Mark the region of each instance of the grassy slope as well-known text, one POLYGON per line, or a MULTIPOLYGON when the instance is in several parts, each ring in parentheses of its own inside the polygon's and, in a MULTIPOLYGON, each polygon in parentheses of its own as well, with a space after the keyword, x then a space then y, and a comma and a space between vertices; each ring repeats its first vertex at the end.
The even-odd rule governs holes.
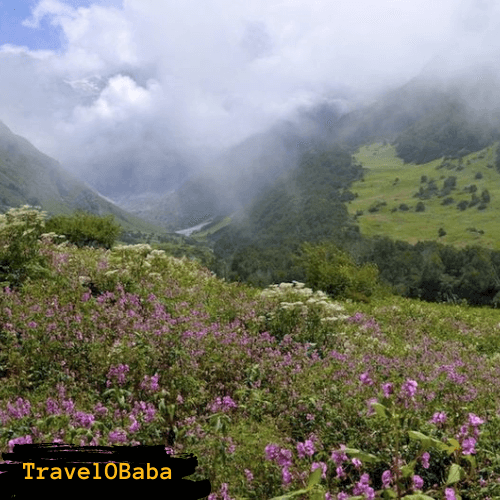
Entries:
MULTIPOLYGON (((165 444, 167 431, 175 427, 174 451, 198 455, 200 465, 194 479, 210 477, 215 492, 228 482, 230 498, 267 499, 291 490, 282 486, 282 469, 273 460, 266 460, 265 446, 273 443, 291 452, 292 490, 305 485, 313 461, 327 463, 328 474, 322 485, 333 494, 351 490, 362 472, 369 472, 374 489, 381 489, 380 475, 394 463, 393 422, 367 414, 367 401, 374 397, 406 414, 398 394, 402 383, 408 378, 419 381, 416 398, 411 400, 401 431, 418 430, 439 440, 454 436, 471 411, 486 420, 477 447, 477 471, 458 484, 458 491, 468 490, 468 498, 498 498, 499 457, 492 450, 498 450, 500 396, 491 381, 498 380, 499 334, 498 311, 431 304, 394 297, 367 304, 342 303, 344 317, 331 301, 282 287, 263 293, 245 286, 224 283, 192 262, 150 255, 145 246, 110 251, 44 245, 44 252, 54 265, 55 279, 30 283, 22 293, 0 293, 1 348, 0 421, 0 451, 7 451, 11 440, 30 436, 36 444, 60 437, 67 443, 87 443, 93 438, 101 445, 112 444, 111 433, 119 429, 126 437, 126 443, 165 444), (349 477, 344 482, 336 479, 331 453, 343 444, 377 455, 381 465, 365 462, 360 473, 349 462, 343 465, 349 477), (155 409, 152 422, 139 411, 140 430, 130 431, 130 417, 140 400, 155 409), (299 458, 296 445, 313 435, 315 456, 299 458), (446 411, 450 419, 444 429, 427 423, 436 411, 446 411), (122 385, 110 373, 119 363, 131 366, 122 385), (145 376, 159 375, 158 390, 140 388, 145 376), (227 409, 213 408, 222 396, 230 396, 237 406, 227 409), (396 393, 386 400, 381 396, 381 385, 391 381, 396 393), (90 296, 88 281, 115 295, 90 296), (48 398, 53 398, 62 413, 55 418, 48 409, 48 398), (77 412, 92 414, 95 419, 88 427, 80 422, 77 412), (250 484, 245 478, 244 468, 250 470, 256 479, 250 484), (489 489, 479 492, 479 474, 489 489), (112 416, 119 407, 125 412, 120 420, 112 416), (95 410, 97 403, 107 408, 107 415, 95 410), (312 356, 312 348, 318 348, 324 357, 312 356), (116 392, 105 391, 107 379, 116 392), (319 320, 334 315, 338 321, 319 320), (465 377, 458 387, 456 377, 465 377), (61 397, 60 383, 67 391, 61 397), (68 409, 71 398, 75 410, 68 409), (117 284, 123 282, 129 293, 117 284)), ((424 492, 441 500, 450 462, 443 453, 431 448, 431 467, 427 470, 417 463, 415 471, 425 480, 424 492)), ((407 463, 418 454, 418 448, 404 438, 400 449, 407 463)), ((470 472, 466 459, 452 457, 470 472)), ((406 480, 404 490, 410 493, 411 481, 406 480)))
MULTIPOLYGON (((437 240, 460 247, 470 244, 477 244, 496 249, 500 248, 500 235, 495 214, 500 213, 500 177, 496 169, 486 167, 494 164, 495 146, 463 157, 463 171, 438 167, 443 163, 441 159, 421 165, 405 164, 397 157, 393 146, 376 143, 359 149, 355 158, 366 168, 365 181, 355 182, 350 189, 359 196, 348 205, 349 211, 353 216, 360 209, 365 213, 357 219, 362 233, 368 236, 381 235, 414 243, 420 240, 437 240), (422 175, 435 180, 440 190, 446 177, 457 176, 457 188, 449 195, 455 199, 455 203, 447 206, 440 205, 444 198, 434 197, 428 200, 422 200, 426 208, 425 212, 415 212, 415 207, 419 199, 412 196, 420 189, 422 175), (461 211, 457 207, 458 202, 471 199, 471 194, 462 191, 465 186, 474 183, 478 189, 476 193, 479 197, 484 188, 489 190, 491 201, 486 209, 481 211, 474 207, 461 211), (387 205, 381 206, 378 212, 369 214, 368 210, 374 203, 386 201, 387 205), (391 213, 392 207, 399 207, 403 202, 411 208, 408 212, 399 211, 391 213), (445 237, 438 238, 438 230, 443 227, 447 233, 445 237), (468 231, 471 227, 484 231, 484 234, 468 231), (473 178, 478 171, 484 175, 480 180, 473 178), (397 183, 393 182, 397 178, 401 179, 397 183)), ((454 159, 451 163, 458 166, 458 161, 454 159)))

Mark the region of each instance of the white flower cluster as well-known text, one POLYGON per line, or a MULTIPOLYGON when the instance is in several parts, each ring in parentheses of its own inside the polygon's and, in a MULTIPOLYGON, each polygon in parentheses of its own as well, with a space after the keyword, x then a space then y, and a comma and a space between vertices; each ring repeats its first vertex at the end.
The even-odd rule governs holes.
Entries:
POLYGON ((279 309, 286 310, 291 310, 300 308, 301 313, 306 314, 310 311, 310 308, 319 308, 321 316, 325 316, 320 320, 324 323, 337 321, 346 319, 350 316, 336 313, 344 311, 344 307, 337 302, 331 301, 325 293, 321 291, 313 292, 312 289, 305 287, 304 283, 294 281, 291 283, 282 283, 278 285, 271 285, 261 293, 261 297, 266 298, 289 298, 302 299, 304 300, 286 301, 280 301, 279 309))

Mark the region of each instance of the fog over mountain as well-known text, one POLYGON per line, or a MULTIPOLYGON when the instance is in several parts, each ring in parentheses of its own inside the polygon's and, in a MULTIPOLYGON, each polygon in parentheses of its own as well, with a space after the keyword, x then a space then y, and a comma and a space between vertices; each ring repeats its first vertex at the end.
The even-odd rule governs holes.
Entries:
MULTIPOLYGON (((480 113, 500 103, 496 93, 500 47, 500 6, 493 0, 419 0, 404 2, 392 0, 289 1, 257 0, 243 4, 226 0, 167 2, 160 0, 93 0, 77 1, 43 0, 30 3, 31 10, 22 27, 42 35, 47 26, 59 34, 60 46, 49 50, 3 40, 0 49, 0 120, 107 196, 115 197, 146 192, 166 193, 203 168, 211 165, 214 176, 225 177, 227 170, 244 170, 259 157, 237 158, 232 151, 221 159, 222 152, 261 132, 290 129, 290 142, 305 140, 311 135, 327 136, 334 116, 356 109, 420 76, 422 85, 434 85, 462 93, 480 113)), ((266 164, 283 163, 282 148, 288 142, 281 132, 275 160, 266 164)))

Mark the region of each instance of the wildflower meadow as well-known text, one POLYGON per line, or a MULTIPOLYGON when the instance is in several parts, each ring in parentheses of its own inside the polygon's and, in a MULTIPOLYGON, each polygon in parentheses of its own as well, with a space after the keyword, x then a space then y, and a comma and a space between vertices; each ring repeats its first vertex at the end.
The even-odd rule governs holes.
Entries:
POLYGON ((24 272, 9 271, 0 296, 0 452, 10 452, 17 443, 63 443, 84 446, 131 445, 164 445, 168 454, 193 453, 200 463, 192 480, 209 478, 213 488, 208 500, 279 499, 491 499, 500 498, 500 318, 497 310, 421 302, 388 295, 373 298, 370 303, 338 301, 301 283, 282 283, 263 290, 221 280, 195 261, 175 258, 147 245, 119 246, 109 249, 74 246, 53 234, 44 234, 40 218, 18 215, 14 233, 9 229, 11 221, 3 220, 3 257, 15 238, 16 253, 26 239, 30 246, 18 268, 24 272), (8 278, 23 276, 22 286, 8 278))

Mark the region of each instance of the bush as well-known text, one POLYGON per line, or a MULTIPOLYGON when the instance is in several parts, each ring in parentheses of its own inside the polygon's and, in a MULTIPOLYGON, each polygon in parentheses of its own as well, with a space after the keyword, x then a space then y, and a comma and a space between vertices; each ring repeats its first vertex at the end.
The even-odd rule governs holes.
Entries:
POLYGON ((26 205, 20 208, 12 208, 6 214, 0 215, 0 277, 4 286, 19 287, 28 277, 35 278, 46 273, 45 260, 39 253, 40 244, 39 237, 44 231, 44 225, 45 213, 26 205))
POLYGON ((484 190, 483 190, 481 194, 481 198, 483 203, 489 203, 491 198, 488 190, 486 189, 484 190))
POLYGON ((438 232, 438 236, 440 237, 444 237, 447 233, 446 232, 443 228, 440 228, 438 232))
POLYGON ((416 206, 416 212, 424 212, 425 210, 425 204, 422 202, 418 202, 416 206))
POLYGON ((331 242, 324 242, 319 244, 304 243, 301 248, 302 254, 295 257, 296 262, 303 267, 307 286, 324 292, 335 298, 350 298, 358 301, 361 296, 364 298, 371 296, 377 287, 378 269, 374 264, 357 265, 348 254, 331 242))
POLYGON ((53 217, 46 222, 46 230, 58 234, 63 235, 72 243, 80 247, 86 246, 110 249, 122 231, 120 226, 114 222, 114 217, 110 215, 103 217, 84 212, 78 212, 71 216, 61 215, 53 217))

